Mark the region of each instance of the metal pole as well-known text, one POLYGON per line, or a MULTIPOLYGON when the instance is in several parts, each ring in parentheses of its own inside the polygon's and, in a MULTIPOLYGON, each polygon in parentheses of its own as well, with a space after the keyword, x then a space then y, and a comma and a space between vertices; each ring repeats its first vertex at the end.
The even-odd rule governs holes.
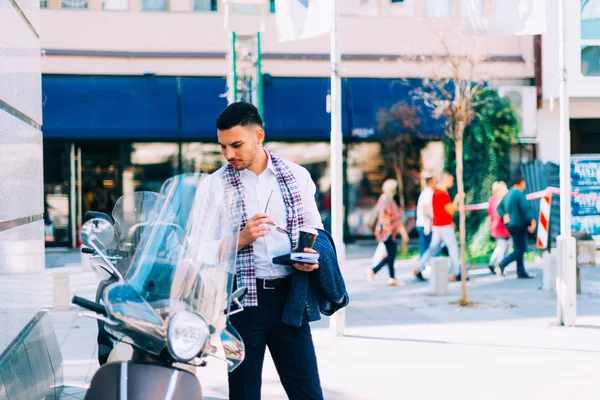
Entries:
POLYGON ((261 116, 264 118, 263 88, 262 62, 261 37, 261 33, 257 31, 257 52, 256 71, 257 77, 256 81, 257 107, 261 116))
MULTIPOLYGON (((330 161, 331 179, 331 231, 337 250, 338 258, 342 266, 345 259, 345 247, 343 241, 343 165, 343 153, 342 134, 341 111, 341 79, 339 74, 341 59, 338 40, 338 15, 337 0, 333 0, 333 17, 331 33, 331 94, 330 98, 331 104, 331 157, 330 161)), ((335 336, 343 335, 345 324, 345 308, 334 314, 330 319, 330 329, 335 336)))
POLYGON ((567 65, 568 56, 567 35, 567 8, 570 0, 559 0, 559 69, 560 79, 559 83, 560 99, 560 121, 559 142, 560 164, 560 234, 557 238, 558 255, 557 276, 557 315, 559 324, 567 326, 574 326, 576 315, 576 242, 571 233, 571 201, 570 194, 571 190, 570 175, 571 162, 570 157, 571 150, 570 144, 568 74, 567 65))
POLYGON ((72 142, 70 152, 70 179, 69 183, 70 189, 70 214, 71 240, 71 244, 72 248, 77 248, 77 241, 78 231, 76 221, 76 204, 77 200, 76 195, 76 152, 75 143, 72 142))
POLYGON ((236 41, 236 33, 231 31, 231 86, 229 89, 231 94, 229 99, 229 103, 237 102, 238 95, 237 84, 237 64, 236 41))

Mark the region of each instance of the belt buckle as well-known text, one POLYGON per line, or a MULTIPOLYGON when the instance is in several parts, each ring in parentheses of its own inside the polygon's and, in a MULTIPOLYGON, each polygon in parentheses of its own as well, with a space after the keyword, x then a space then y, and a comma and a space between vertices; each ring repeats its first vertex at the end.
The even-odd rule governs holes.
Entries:
POLYGON ((277 279, 263 279, 263 289, 266 290, 273 290, 276 288, 274 287, 270 287, 266 286, 266 282, 269 281, 273 281, 277 279))

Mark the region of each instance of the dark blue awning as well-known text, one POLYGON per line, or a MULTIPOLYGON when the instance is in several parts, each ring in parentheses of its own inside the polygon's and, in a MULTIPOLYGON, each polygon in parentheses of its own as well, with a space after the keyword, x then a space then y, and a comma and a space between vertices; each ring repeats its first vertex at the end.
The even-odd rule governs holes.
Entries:
POLYGON ((176 79, 170 77, 142 76, 138 77, 118 76, 80 76, 44 75, 42 81, 43 105, 43 124, 42 131, 45 138, 84 139, 119 139, 162 140, 177 139, 178 132, 176 79))
MULTIPOLYGON (((181 122, 178 111, 178 85, 176 77, 139 76, 91 76, 43 75, 42 80, 44 123, 42 129, 45 138, 75 139, 111 139, 157 141, 174 141, 180 139, 188 141, 216 141, 215 120, 218 114, 227 104, 224 94, 226 90, 226 80, 222 77, 181 77, 181 122)), ((264 81, 264 116, 267 141, 328 141, 330 136, 330 115, 327 111, 327 96, 330 92, 330 78, 309 78, 271 77, 267 75, 264 81)), ((402 101, 413 103, 411 92, 422 81, 367 78, 347 78, 342 80, 342 129, 345 137, 375 137, 378 124, 378 115, 380 111, 402 101)), ((420 131, 424 136, 442 136, 442 122, 431 118, 427 109, 419 107, 418 100, 415 104, 419 109, 420 131)))
POLYGON ((221 77, 181 77, 182 91, 182 115, 183 125, 182 138, 186 140, 209 141, 217 141, 217 136, 215 124, 216 119, 221 110, 227 106, 227 100, 225 96, 226 90, 226 79, 221 77))
MULTIPOLYGON (((264 115, 267 140, 293 140, 298 141, 309 140, 323 140, 328 141, 330 137, 331 118, 327 110, 327 97, 330 92, 330 78, 302 78, 272 77, 266 76, 264 82, 264 102, 265 108, 264 115)), ((347 130, 347 119, 342 119, 343 131, 347 130)), ((344 114, 345 104, 345 96, 342 95, 342 111, 344 114)))
POLYGON ((422 81, 418 79, 391 79, 369 78, 350 78, 348 81, 350 97, 350 109, 349 114, 352 136, 359 137, 368 137, 376 135, 378 126, 378 115, 383 110, 388 109, 398 103, 403 102, 410 106, 414 106, 419 123, 419 133, 424 136, 435 137, 443 137, 443 120, 433 118, 430 111, 419 99, 415 99, 413 91, 422 85, 422 81))

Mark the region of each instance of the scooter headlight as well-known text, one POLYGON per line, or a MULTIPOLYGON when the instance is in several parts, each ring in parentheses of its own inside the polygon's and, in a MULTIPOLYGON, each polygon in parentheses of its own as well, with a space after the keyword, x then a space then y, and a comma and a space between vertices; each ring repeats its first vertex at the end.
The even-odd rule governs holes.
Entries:
POLYGON ((174 315, 169 322, 168 331, 168 346, 171 356, 178 361, 185 362, 190 360, 197 356, 204 348, 209 338, 209 328, 207 323, 200 315, 186 311, 181 311, 174 315))

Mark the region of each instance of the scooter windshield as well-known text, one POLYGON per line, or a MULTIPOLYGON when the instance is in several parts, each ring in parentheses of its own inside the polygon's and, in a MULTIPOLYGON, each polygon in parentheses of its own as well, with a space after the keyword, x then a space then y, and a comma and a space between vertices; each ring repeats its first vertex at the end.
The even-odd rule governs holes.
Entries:
MULTIPOLYGON (((166 343, 166 332, 170 318, 182 310, 199 314, 212 327, 211 334, 218 336, 226 325, 225 311, 228 307, 228 298, 232 290, 242 210, 241 200, 235 190, 227 190, 219 174, 182 174, 174 177, 165 182, 141 237, 137 250, 125 275, 125 281, 118 283, 107 289, 104 298, 108 310, 114 318, 124 323, 123 333, 131 337, 141 333, 154 342, 152 347, 158 351, 159 344, 166 343)), ((136 344, 146 347, 144 343, 136 344)))
POLYGON ((139 245, 144 229, 148 224, 156 206, 163 196, 157 192, 145 191, 125 193, 118 199, 113 209, 112 214, 115 230, 118 237, 118 250, 127 252, 133 254, 139 245))

